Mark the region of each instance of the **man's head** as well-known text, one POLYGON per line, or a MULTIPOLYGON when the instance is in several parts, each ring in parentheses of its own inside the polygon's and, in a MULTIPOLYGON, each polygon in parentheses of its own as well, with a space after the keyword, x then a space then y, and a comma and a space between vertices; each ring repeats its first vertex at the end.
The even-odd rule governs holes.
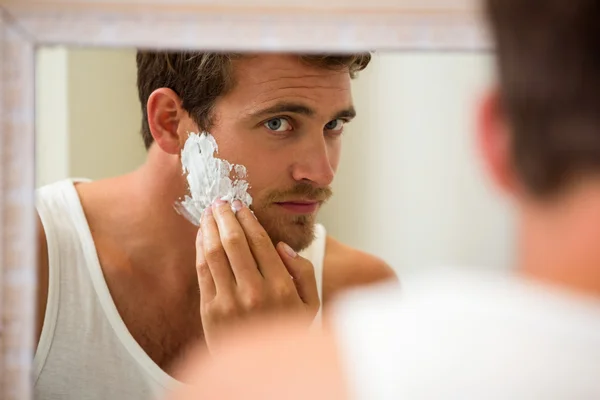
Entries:
POLYGON ((161 53, 140 51, 137 56, 139 97, 143 108, 142 134, 147 148, 158 148, 163 152, 177 157, 189 132, 208 131, 214 136, 219 146, 219 157, 247 167, 254 212, 275 243, 283 240, 297 250, 307 247, 313 239, 313 228, 318 208, 331 194, 330 186, 339 162, 343 125, 351 120, 355 113, 352 102, 350 79, 369 64, 369 54, 349 55, 307 55, 263 54, 249 55, 206 53, 161 53))
POLYGON ((482 109, 480 121, 480 137, 485 157, 497 181, 504 187, 529 198, 544 200, 558 197, 580 182, 600 177, 600 23, 600 3, 596 0, 487 0, 487 14, 496 45, 500 86, 498 93, 490 97, 482 109))

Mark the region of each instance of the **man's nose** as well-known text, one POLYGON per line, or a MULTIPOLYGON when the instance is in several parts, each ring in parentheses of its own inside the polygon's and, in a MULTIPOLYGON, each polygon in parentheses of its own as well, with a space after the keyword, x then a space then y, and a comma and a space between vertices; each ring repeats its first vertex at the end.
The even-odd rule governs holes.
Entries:
POLYGON ((332 166, 328 146, 322 134, 317 138, 307 140, 302 149, 295 154, 296 159, 292 171, 293 179, 299 182, 302 181, 306 182, 309 181, 316 186, 321 187, 329 186, 332 182, 334 178, 335 172, 332 166))

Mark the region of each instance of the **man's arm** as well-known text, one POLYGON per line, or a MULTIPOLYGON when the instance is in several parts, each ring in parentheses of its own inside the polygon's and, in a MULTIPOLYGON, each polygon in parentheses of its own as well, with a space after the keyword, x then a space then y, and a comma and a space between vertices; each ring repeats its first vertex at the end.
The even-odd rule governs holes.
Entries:
POLYGON ((37 215, 37 243, 38 247, 37 260, 37 265, 38 285, 36 295, 36 320, 35 343, 36 349, 39 342, 44 322, 45 313, 47 305, 49 278, 49 264, 47 240, 43 226, 39 215, 37 215))
POLYGON ((325 306, 339 294, 346 290, 368 285, 389 281, 397 281, 398 279, 392 268, 382 260, 374 256, 348 246, 331 237, 327 237, 326 249, 326 254, 324 262, 323 281, 323 297, 322 301, 325 306))

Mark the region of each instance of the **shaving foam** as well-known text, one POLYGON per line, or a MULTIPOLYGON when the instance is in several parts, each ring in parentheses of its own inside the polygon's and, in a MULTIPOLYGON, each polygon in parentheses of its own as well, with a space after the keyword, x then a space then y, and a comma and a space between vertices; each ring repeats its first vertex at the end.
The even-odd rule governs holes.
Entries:
POLYGON ((195 225, 199 226, 203 211, 218 199, 231 203, 237 199, 249 207, 252 203, 252 197, 248 194, 249 185, 246 180, 247 170, 243 165, 233 164, 223 159, 216 157, 218 153, 218 146, 213 136, 206 132, 199 133, 190 133, 181 152, 182 169, 187 181, 189 194, 175 203, 175 209, 189 221, 195 225))

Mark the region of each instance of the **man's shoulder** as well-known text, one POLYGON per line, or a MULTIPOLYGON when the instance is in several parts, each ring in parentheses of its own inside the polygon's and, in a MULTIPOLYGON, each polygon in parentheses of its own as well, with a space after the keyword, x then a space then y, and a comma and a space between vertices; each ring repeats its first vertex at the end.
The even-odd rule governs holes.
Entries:
POLYGON ((397 279, 396 275, 391 267, 383 260, 375 256, 351 247, 340 242, 329 235, 326 240, 326 252, 324 262, 323 280, 324 290, 324 301, 336 295, 341 291, 352 288, 397 279))

